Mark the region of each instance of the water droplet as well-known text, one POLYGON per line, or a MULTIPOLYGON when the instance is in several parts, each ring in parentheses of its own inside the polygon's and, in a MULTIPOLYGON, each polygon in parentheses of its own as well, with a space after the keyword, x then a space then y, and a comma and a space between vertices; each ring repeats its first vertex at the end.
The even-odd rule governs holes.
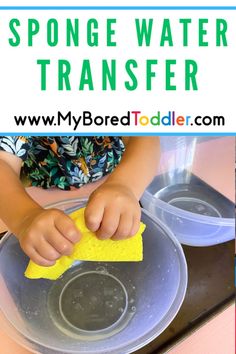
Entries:
POLYGON ((124 312, 124 308, 121 307, 117 310, 122 313, 124 312))
POLYGON ((113 302, 111 301, 106 301, 105 304, 107 307, 112 308, 113 308, 113 302))
POLYGON ((82 307, 80 303, 77 303, 75 306, 75 310, 85 311, 84 310, 84 308, 82 307))
POLYGON ((136 311, 136 307, 134 306, 132 306, 131 309, 132 312, 135 312, 136 311))
POLYGON ((100 266, 96 268, 96 272, 97 271, 101 273, 107 273, 107 271, 105 267, 101 266, 100 266))

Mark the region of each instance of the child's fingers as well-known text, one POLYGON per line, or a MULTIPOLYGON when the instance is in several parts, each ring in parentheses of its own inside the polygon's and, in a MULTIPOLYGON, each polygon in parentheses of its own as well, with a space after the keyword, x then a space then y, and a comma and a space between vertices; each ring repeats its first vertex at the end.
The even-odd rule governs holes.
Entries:
POLYGON ((131 229, 130 236, 133 236, 138 232, 140 225, 141 212, 140 215, 135 216, 133 219, 133 224, 131 229))
POLYGON ((118 227, 120 219, 120 214, 121 213, 117 212, 116 208, 108 207, 106 207, 104 212, 102 222, 100 226, 100 227, 96 233, 97 237, 101 239, 106 239, 111 237, 116 231, 118 227))
POLYGON ((54 231, 49 234, 48 235, 46 239, 49 244, 61 255, 71 255, 73 251, 74 245, 67 239, 56 229, 54 231))
POLYGON ((20 243, 21 247, 27 256, 34 262, 39 265, 44 266, 50 266, 56 263, 55 262, 55 261, 48 260, 41 256, 36 250, 33 245, 20 239, 20 243))
POLYGON ((76 227, 73 221, 69 217, 65 216, 66 217, 57 218, 55 221, 55 226, 60 233, 67 239, 71 242, 74 243, 78 243, 81 238, 81 234, 77 228, 76 227))
POLYGON ((59 258, 60 258, 61 254, 50 244, 43 238, 40 238, 40 239, 37 245, 35 245, 35 249, 39 255, 45 259, 50 261, 54 261, 59 258))
POLYGON ((131 236, 131 232, 133 225, 133 217, 132 213, 126 212, 127 213, 123 213, 120 218, 119 224, 116 231, 112 237, 113 240, 120 240, 125 239, 131 236))
POLYGON ((26 253, 32 261, 41 266, 51 266, 55 264, 55 261, 51 261, 47 259, 46 259, 39 254, 34 248, 31 248, 27 251, 25 250, 26 253))
POLYGON ((100 227, 101 222, 102 222, 104 211, 104 207, 99 200, 93 199, 88 203, 88 204, 85 210, 85 221, 86 225, 92 232, 96 232, 100 227))

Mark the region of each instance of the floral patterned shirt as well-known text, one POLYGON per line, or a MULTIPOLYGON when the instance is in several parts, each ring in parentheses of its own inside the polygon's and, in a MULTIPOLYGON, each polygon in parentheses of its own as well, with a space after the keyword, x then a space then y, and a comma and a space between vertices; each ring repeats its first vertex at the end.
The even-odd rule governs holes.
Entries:
POLYGON ((32 186, 40 186, 46 189, 56 185, 59 189, 69 190, 71 186, 78 188, 88 183, 95 181, 112 172, 120 161, 124 149, 124 145, 120 137, 108 137, 102 136, 80 137, 73 136, 63 137, 37 137, 29 136, 25 137, 19 136, 0 136, 0 150, 6 151, 15 155, 22 159, 23 163, 22 167, 24 174, 30 179, 32 186))

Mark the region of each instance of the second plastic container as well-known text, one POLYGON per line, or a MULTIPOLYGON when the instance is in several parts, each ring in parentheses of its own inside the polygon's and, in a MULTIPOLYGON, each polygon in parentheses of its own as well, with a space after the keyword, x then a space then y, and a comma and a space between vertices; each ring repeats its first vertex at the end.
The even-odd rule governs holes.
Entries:
MULTIPOLYGON (((235 226, 234 213, 234 204, 224 196, 198 177, 192 173, 192 168, 196 161, 196 150, 201 142, 199 138, 195 137, 161 137, 162 157, 159 172, 147 189, 142 197, 141 202, 143 207, 165 223, 172 231, 182 244, 194 246, 208 246, 228 241, 234 238, 234 230, 235 226)), ((208 168, 211 169, 211 156, 206 149, 204 158, 209 158, 208 168)), ((221 141, 216 139, 214 143, 216 147, 221 141)), ((218 173, 221 167, 219 160, 218 173)), ((226 176, 226 181, 232 176, 226 176)), ((209 145, 204 143, 206 147, 209 145)))

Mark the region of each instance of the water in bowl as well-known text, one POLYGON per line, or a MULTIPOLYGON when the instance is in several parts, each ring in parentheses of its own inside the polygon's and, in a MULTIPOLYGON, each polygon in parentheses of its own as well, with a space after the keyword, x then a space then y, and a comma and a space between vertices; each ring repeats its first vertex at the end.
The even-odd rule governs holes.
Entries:
POLYGON ((189 184, 176 184, 178 185, 169 186, 156 193, 154 196, 177 208, 197 214, 202 215, 214 217, 222 217, 220 210, 219 203, 217 198, 210 198, 209 195, 204 188, 197 186, 189 184))
POLYGON ((217 191, 203 181, 197 177, 193 175, 189 175, 189 183, 178 183, 167 185, 165 185, 165 181, 167 180, 165 175, 161 175, 156 177, 152 183, 153 195, 157 198, 175 207, 192 213, 206 216, 211 217, 224 218, 228 218, 232 217, 233 208, 232 207, 232 202, 225 197, 217 191))
POLYGON ((64 276, 56 281, 52 287, 48 295, 48 309, 50 316, 54 323, 61 331, 70 336, 85 340, 96 340, 105 338, 113 335, 123 329, 134 315, 136 311, 135 302, 135 287, 128 281, 120 280, 117 276, 113 274, 114 268, 110 266, 97 265, 93 270, 86 270, 85 263, 81 267, 81 263, 75 267, 64 276))

